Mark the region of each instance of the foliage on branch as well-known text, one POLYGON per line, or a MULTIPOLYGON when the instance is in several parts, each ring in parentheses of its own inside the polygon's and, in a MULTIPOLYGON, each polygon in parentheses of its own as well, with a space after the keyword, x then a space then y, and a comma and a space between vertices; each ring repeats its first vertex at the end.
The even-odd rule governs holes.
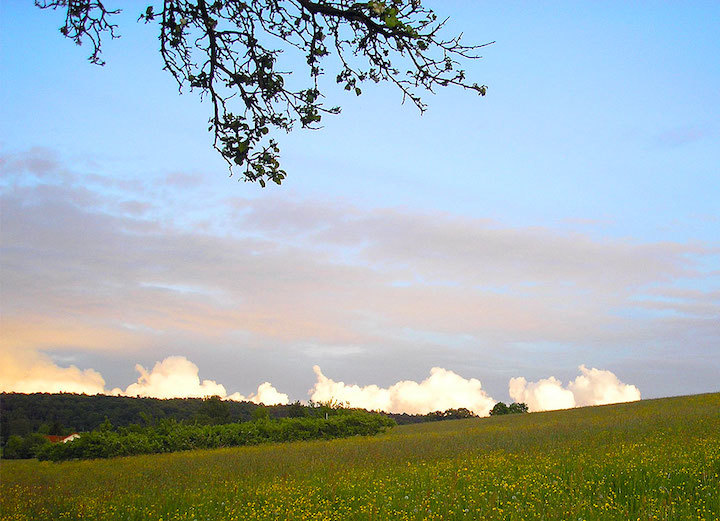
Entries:
POLYGON ((520 403, 512 402, 509 406, 502 402, 497 402, 489 413, 492 416, 511 414, 522 414, 528 412, 528 406, 524 403, 520 403))
MULTIPOLYGON (((241 168, 245 180, 280 184, 286 175, 279 162, 279 146, 270 131, 290 131, 298 121, 302 128, 317 129, 324 114, 338 114, 341 108, 324 106, 319 80, 328 62, 333 67, 331 77, 347 91, 360 96, 362 82, 390 82, 422 112, 426 107, 419 93, 453 85, 485 95, 487 87, 467 80, 460 61, 478 57, 477 50, 485 45, 465 45, 459 36, 444 38, 441 31, 447 20, 441 20, 418 0, 244 0, 164 0, 160 5, 149 5, 138 19, 159 26, 160 50, 165 68, 176 80, 180 89, 196 90, 213 104, 208 128, 214 135, 214 145, 231 168, 241 168), (304 57, 309 78, 290 77, 291 72, 282 68, 278 60, 284 50, 293 50, 304 57)), ((116 27, 110 20, 121 11, 107 9, 101 0, 36 0, 37 7, 67 10, 60 32, 78 44, 89 41, 92 48, 90 62, 101 65, 102 35, 117 38, 116 27)))

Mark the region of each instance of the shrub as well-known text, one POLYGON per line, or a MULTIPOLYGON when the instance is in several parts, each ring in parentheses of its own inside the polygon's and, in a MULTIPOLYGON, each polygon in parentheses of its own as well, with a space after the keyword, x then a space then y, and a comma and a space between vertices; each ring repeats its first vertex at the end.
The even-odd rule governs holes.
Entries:
POLYGON ((285 418, 275 420, 263 419, 247 422, 218 425, 191 425, 168 420, 161 420, 155 425, 109 430, 105 428, 86 433, 71 442, 46 446, 37 454, 38 459, 57 461, 73 459, 106 458, 120 456, 198 449, 250 445, 268 442, 281 442, 316 439, 326 439, 359 435, 371 435, 383 432, 395 424, 394 420, 382 415, 356 410, 346 410, 326 418, 315 417, 285 418))

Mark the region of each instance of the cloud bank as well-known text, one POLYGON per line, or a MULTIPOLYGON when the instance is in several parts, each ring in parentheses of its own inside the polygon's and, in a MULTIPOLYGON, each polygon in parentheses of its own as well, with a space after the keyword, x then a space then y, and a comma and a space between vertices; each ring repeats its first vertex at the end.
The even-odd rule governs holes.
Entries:
POLYGON ((531 412, 616 403, 640 400, 641 394, 636 386, 622 383, 610 370, 589 369, 584 365, 579 365, 581 375, 569 382, 567 388, 563 387, 561 381, 553 377, 542 379, 536 382, 529 382, 523 377, 512 378, 509 383, 509 394, 514 401, 526 403, 531 412))
POLYGON ((387 388, 382 388, 375 385, 361 386, 354 384, 350 385, 330 379, 323 374, 320 367, 316 365, 313 368, 318 380, 309 392, 311 400, 318 402, 337 401, 341 403, 347 403, 352 407, 396 413, 424 414, 433 411, 464 407, 481 416, 486 416, 496 402, 482 388, 481 382, 474 378, 466 379, 451 371, 438 367, 431 368, 429 377, 421 382, 409 381, 401 381, 387 388))
POLYGON ((226 400, 243 401, 248 401, 259 404, 272 405, 289 403, 289 398, 287 394, 281 393, 267 381, 258 386, 257 392, 246 397, 238 392, 228 395, 225 386, 212 380, 200 380, 198 366, 183 356, 170 356, 159 363, 158 361, 150 372, 138 363, 135 367, 140 374, 137 382, 130 385, 123 391, 118 388, 112 389, 111 394, 127 396, 135 396, 159 398, 187 398, 212 396, 217 395, 226 400))
MULTIPOLYGON (((281 392, 267 381, 259 385, 256 392, 246 396, 238 392, 228 394, 225 386, 213 380, 201 380, 198 366, 183 356, 171 356, 157 362, 150 371, 138 363, 135 367, 140 375, 137 381, 124 388, 105 389, 105 381, 101 374, 93 369, 82 370, 73 365, 61 368, 47 355, 40 353, 12 353, 0 350, 0 391, 28 393, 39 392, 55 393, 60 392, 148 397, 164 399, 203 397, 217 395, 224 399, 270 405, 291 403, 288 394, 281 392)), ((475 378, 467 379, 450 370, 433 366, 428 378, 419 382, 408 380, 400 381, 386 388, 375 385, 362 386, 333 380, 324 375, 320 367, 314 365, 316 382, 308 392, 310 399, 316 402, 336 401, 354 407, 396 413, 423 414, 455 408, 466 408, 481 416, 487 416, 496 401, 482 387, 481 381, 475 378)), ((531 412, 640 400, 641 394, 636 386, 623 383, 610 371, 580 365, 580 374, 564 388, 561 381, 553 377, 531 382, 522 377, 512 378, 509 383, 509 394, 514 401, 527 403, 531 412)))
POLYGON ((124 390, 116 387, 111 390, 105 389, 105 380, 99 372, 93 369, 82 370, 73 365, 66 367, 60 367, 48 356, 39 352, 14 352, 3 348, 0 352, 0 392, 34 393, 38 392, 57 393, 62 392, 92 395, 99 394, 166 399, 173 398, 199 398, 216 395, 228 400, 247 401, 259 404, 272 405, 289 403, 289 395, 279 392, 270 382, 265 382, 258 386, 257 391, 246 397, 238 392, 228 395, 226 387, 212 380, 200 380, 198 366, 183 356, 170 356, 156 363, 150 371, 138 363, 135 368, 140 375, 137 381, 127 386, 124 390))

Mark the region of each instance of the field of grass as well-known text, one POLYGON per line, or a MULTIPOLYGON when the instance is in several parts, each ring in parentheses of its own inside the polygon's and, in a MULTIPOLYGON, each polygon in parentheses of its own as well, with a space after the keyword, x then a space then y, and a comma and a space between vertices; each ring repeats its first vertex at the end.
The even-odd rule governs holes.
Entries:
POLYGON ((60 463, 29 461, 3 461, 0 468, 0 517, 4 520, 256 520, 424 519, 511 520, 720 520, 720 393, 572 410, 400 426, 380 436, 97 460, 60 463))

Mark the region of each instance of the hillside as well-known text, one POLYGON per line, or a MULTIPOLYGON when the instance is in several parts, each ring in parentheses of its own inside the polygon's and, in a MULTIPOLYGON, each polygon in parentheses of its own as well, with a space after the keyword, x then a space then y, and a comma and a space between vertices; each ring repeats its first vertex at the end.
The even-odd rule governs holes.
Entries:
POLYGON ((720 393, 570 410, 400 426, 378 437, 309 442, 55 464, 30 461, 3 461, 0 488, 0 506, 7 521, 66 519, 208 519, 219 520, 286 519, 483 519, 492 520, 549 519, 634 519, 718 520, 720 511, 720 393))

